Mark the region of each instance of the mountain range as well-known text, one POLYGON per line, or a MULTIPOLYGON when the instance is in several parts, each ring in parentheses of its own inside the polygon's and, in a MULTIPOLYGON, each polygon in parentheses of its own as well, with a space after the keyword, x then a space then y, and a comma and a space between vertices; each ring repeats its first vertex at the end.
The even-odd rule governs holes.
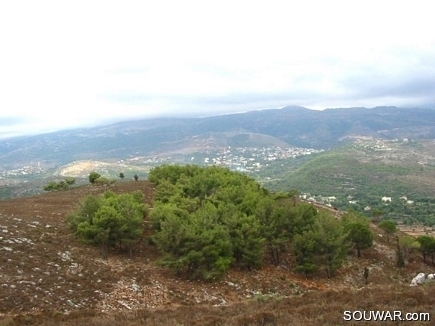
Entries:
POLYGON ((47 168, 54 167, 77 160, 90 159, 98 160, 121 159, 138 155, 155 155, 179 152, 187 153, 227 146, 252 147, 271 146, 293 146, 320 149, 328 149, 350 141, 356 137, 371 137, 385 139, 435 139, 435 109, 386 107, 327 109, 323 111, 317 111, 295 106, 291 106, 280 109, 266 110, 202 118, 163 118, 122 122, 93 128, 68 130, 33 136, 7 139, 0 142, 0 168, 5 169, 17 168, 37 162, 47 168))

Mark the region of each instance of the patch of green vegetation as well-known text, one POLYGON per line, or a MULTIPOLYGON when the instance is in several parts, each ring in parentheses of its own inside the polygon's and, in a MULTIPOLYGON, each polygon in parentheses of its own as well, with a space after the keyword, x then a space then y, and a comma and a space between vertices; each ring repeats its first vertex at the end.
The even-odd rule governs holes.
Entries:
MULTIPOLYGON (((293 250, 296 258, 296 270, 307 275, 326 272, 326 276, 333 276, 346 257, 352 240, 345 235, 345 225, 326 212, 318 212, 312 205, 299 203, 292 198, 297 193, 293 191, 283 194, 271 194, 254 180, 243 174, 218 167, 164 165, 150 171, 150 180, 157 185, 154 201, 155 205, 150 215, 151 224, 154 231, 153 241, 164 256, 162 263, 180 273, 185 273, 191 277, 209 280, 220 278, 231 266, 253 269, 260 267, 265 256, 276 264, 282 263, 281 256, 285 251, 293 250)), ((367 247, 360 246, 356 249, 362 250, 367 247)))
POLYGON ((48 191, 65 190, 69 188, 69 186, 73 185, 75 183, 76 179, 71 177, 68 177, 64 179, 66 180, 62 180, 58 182, 52 181, 45 185, 43 189, 44 191, 48 191))
POLYGON ((372 149, 359 149, 352 145, 348 145, 317 155, 297 169, 286 174, 283 178, 263 183, 266 187, 274 191, 287 191, 295 187, 302 193, 308 193, 314 196, 334 196, 338 198, 331 204, 342 210, 352 209, 371 217, 374 208, 380 210, 385 218, 402 220, 407 223, 422 222, 428 225, 435 225, 435 201, 433 195, 435 168, 427 165, 423 166, 414 162, 400 161, 400 151, 394 161, 386 155, 372 149), (382 201, 382 197, 391 197, 391 202, 382 201))
POLYGON ((106 191, 103 195, 98 197, 92 196, 87 196, 80 204, 77 210, 69 214, 67 219, 70 226, 75 235, 81 240, 86 243, 100 246, 104 258, 107 259, 109 248, 118 246, 120 250, 123 245, 131 250, 131 246, 137 242, 142 236, 142 225, 143 219, 147 211, 147 207, 143 203, 143 194, 139 191, 129 194, 123 194, 117 195, 110 191, 106 191))

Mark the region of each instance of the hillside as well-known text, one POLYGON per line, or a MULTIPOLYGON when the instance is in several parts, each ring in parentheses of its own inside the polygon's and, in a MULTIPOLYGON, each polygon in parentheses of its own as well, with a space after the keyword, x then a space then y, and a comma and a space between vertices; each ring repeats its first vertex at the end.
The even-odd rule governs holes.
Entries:
MULTIPOLYGON (((9 198, 38 194, 46 183, 66 175, 84 179, 93 169, 99 169, 105 177, 116 178, 121 171, 132 176, 136 174, 145 179, 149 168, 164 163, 222 164, 232 169, 250 173, 266 186, 273 185, 270 181, 275 181, 282 178, 284 172, 293 170, 309 159, 308 155, 301 159, 303 155, 332 149, 363 139, 376 139, 382 141, 407 140, 409 153, 413 153, 427 165, 434 165, 431 146, 424 145, 421 151, 413 151, 412 145, 435 138, 435 109, 380 107, 372 109, 361 108, 333 109, 315 111, 295 106, 272 110, 265 110, 203 118, 164 118, 122 122, 93 128, 69 130, 34 136, 0 140, 0 198, 9 198), (427 163, 426 156, 432 157, 432 161, 427 163)), ((405 188, 413 187, 416 183, 403 177, 400 183, 406 183, 405 188)), ((315 190, 312 182, 301 182, 301 188, 315 190)), ((423 191, 425 180, 420 181, 417 188, 423 191)), ((404 164, 395 157, 396 164, 404 164)), ((415 182, 422 176, 413 176, 415 182)))
MULTIPOLYGON (((395 269, 394 249, 373 225, 376 245, 364 253, 361 260, 351 256, 345 266, 340 269, 336 277, 329 279, 321 277, 306 278, 293 272, 287 262, 293 259, 289 256, 283 257, 283 263, 277 266, 267 263, 259 270, 245 270, 233 269, 218 282, 201 282, 178 277, 157 263, 160 256, 154 247, 144 240, 134 251, 132 256, 111 252, 107 261, 102 260, 99 249, 81 244, 71 234, 66 225, 65 217, 85 195, 104 193, 105 187, 88 185, 37 196, 1 201, 0 210, 0 247, 2 263, 0 267, 0 324, 5 325, 133 325, 142 324, 165 325, 267 325, 336 325, 342 323, 344 310, 401 310, 405 312, 435 312, 431 285, 414 288, 409 288, 409 282, 417 272, 433 272, 433 268, 422 264, 419 255, 412 256, 405 269, 395 269), (370 269, 369 285, 365 285, 362 273, 364 266, 370 269)), ((141 190, 145 196, 145 202, 153 205, 154 185, 146 181, 132 182, 116 182, 110 189, 117 193, 141 190)), ((392 321, 384 325, 394 325, 392 321)))
POLYGON ((312 196, 316 197, 318 201, 329 204, 344 210, 353 209, 371 216, 373 209, 378 209, 382 211, 384 216, 412 223, 422 222, 430 226, 435 224, 433 193, 435 176, 435 144, 432 140, 422 141, 383 140, 366 138, 357 140, 353 143, 319 154, 298 168, 286 174, 282 173, 277 180, 263 183, 266 187, 278 191, 295 188, 304 193, 309 193, 308 197, 312 196), (383 202, 382 197, 390 197, 391 201, 383 202), (337 197, 330 203, 325 197, 337 197))

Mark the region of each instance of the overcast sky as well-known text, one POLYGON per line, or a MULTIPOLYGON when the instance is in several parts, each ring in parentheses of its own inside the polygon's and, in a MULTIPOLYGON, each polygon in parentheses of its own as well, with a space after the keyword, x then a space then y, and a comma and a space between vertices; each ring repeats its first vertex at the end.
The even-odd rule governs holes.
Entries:
POLYGON ((431 1, 234 1, 116 1, 39 1, 2 1, 0 7, 0 137, 49 131, 141 117, 196 115, 201 116, 296 105, 317 109, 358 106, 372 107, 380 105, 411 106, 435 106, 435 22, 431 1))

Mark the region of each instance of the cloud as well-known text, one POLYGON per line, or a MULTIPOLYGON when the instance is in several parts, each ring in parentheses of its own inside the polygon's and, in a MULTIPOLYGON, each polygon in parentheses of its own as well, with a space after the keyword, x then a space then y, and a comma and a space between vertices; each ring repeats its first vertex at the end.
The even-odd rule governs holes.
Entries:
POLYGON ((22 117, 18 116, 6 116, 4 117, 0 116, 0 126, 3 127, 12 126, 17 125, 26 121, 26 119, 22 117))
POLYGON ((435 81, 435 38, 432 12, 425 1, 416 0, 411 4, 368 1, 358 3, 338 0, 292 2, 284 5, 281 1, 270 1, 266 3, 223 1, 214 4, 195 1, 164 1, 152 2, 126 1, 121 4, 77 1, 72 4, 43 0, 24 4, 10 1, 0 4, 0 38, 3 51, 0 56, 1 117, 25 117, 33 123, 25 124, 9 122, 6 127, 11 131, 31 133, 78 126, 88 126, 115 120, 167 115, 207 115, 299 104, 316 110, 331 107, 392 105, 425 105, 435 102, 433 85, 435 81))

